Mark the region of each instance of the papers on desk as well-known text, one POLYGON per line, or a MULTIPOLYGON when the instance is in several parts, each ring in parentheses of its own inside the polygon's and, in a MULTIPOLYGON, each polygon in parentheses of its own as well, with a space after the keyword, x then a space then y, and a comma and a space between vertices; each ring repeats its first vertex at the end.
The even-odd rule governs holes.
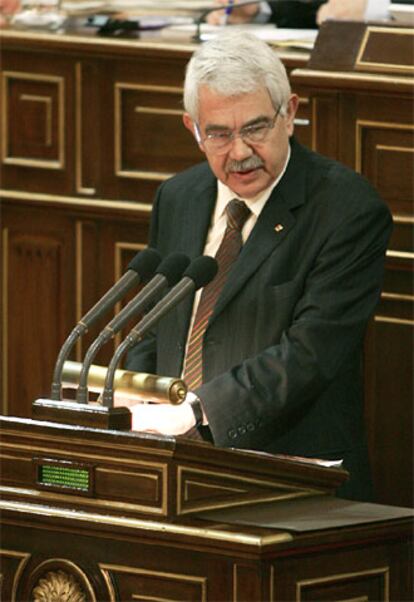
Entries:
POLYGON ((109 0, 108 3, 118 10, 127 10, 131 9, 135 12, 143 10, 154 10, 161 14, 165 11, 196 11, 200 12, 212 7, 212 0, 128 0, 109 0))
MULTIPOLYGON (((316 38, 318 34, 318 30, 308 29, 292 29, 278 28, 271 24, 246 24, 244 25, 232 25, 227 27, 243 32, 247 31, 254 34, 261 39, 274 45, 287 48, 291 48, 309 51, 313 48, 316 38)), ((162 35, 169 38, 190 40, 195 34, 197 29, 197 25, 184 25, 182 26, 174 26, 163 29, 162 35)), ((201 41, 206 41, 214 38, 217 34, 223 30, 223 26, 216 26, 203 23, 200 28, 200 33, 201 41)))
MULTIPOLYGON (((304 50, 312 50, 318 33, 318 29, 279 29, 270 23, 261 25, 251 23, 243 25, 229 25, 225 26, 237 30, 242 34, 247 31, 254 34, 260 39, 280 47, 304 50)), ((165 28, 161 35, 171 38, 179 38, 188 40, 192 39, 198 29, 196 25, 179 25, 165 28)), ((201 23, 200 32, 201 41, 204 42, 213 38, 223 29, 224 25, 210 25, 206 23, 201 23)))
POLYGON ((135 15, 155 13, 159 15, 179 13, 191 14, 197 16, 203 11, 211 7, 211 0, 109 0, 62 0, 62 8, 70 14, 115 13, 126 13, 135 15))

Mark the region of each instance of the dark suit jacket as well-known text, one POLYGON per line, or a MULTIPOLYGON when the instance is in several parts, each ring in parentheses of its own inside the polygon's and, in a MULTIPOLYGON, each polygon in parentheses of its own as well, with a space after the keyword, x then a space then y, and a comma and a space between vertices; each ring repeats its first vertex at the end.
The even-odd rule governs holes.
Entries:
MULTIPOLYGON (((341 495, 358 499, 368 499, 369 474, 364 436, 361 382, 361 347, 367 322, 377 303, 382 283, 384 256, 391 229, 391 218, 387 208, 366 180, 342 165, 307 150, 292 139, 292 156, 285 174, 269 199, 231 272, 218 301, 205 335, 203 358, 205 382, 197 391, 202 401, 216 445, 328 458, 343 458, 352 475, 341 495)), ((216 180, 206 162, 171 178, 160 187, 154 204, 150 244, 158 248, 163 256, 180 250, 193 258, 202 254, 216 196, 216 180)), ((156 336, 141 343, 129 353, 127 368, 166 375, 180 375, 193 299, 187 299, 159 323, 156 336)))
POLYGON ((274 23, 281 28, 292 28, 296 29, 301 28, 317 28, 316 18, 319 7, 328 0, 270 0, 270 6, 271 10, 270 21, 274 23))

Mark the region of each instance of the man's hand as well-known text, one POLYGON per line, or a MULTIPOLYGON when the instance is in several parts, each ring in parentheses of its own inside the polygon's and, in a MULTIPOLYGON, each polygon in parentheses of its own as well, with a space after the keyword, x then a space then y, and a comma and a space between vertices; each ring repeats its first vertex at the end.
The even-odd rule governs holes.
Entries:
POLYGON ((185 433, 195 426, 195 416, 190 404, 185 401, 179 405, 161 404, 155 403, 145 404, 139 403, 129 408, 132 414, 132 430, 137 431, 143 431, 157 433, 167 435, 180 435, 185 433))

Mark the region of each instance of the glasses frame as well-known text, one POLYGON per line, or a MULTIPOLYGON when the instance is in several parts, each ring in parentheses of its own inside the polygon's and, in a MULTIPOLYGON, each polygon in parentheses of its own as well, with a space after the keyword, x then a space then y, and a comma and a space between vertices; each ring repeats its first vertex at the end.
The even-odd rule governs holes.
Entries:
MULTIPOLYGON (((231 146, 236 138, 241 138, 244 144, 251 146, 262 144, 266 141, 271 130, 274 129, 276 122, 282 108, 280 104, 274 115, 266 126, 263 126, 267 131, 263 140, 257 142, 246 140, 246 136, 248 139, 248 132, 243 132, 243 126, 238 132, 234 130, 229 132, 229 137, 223 145, 222 147, 209 149, 212 152, 218 154, 224 154, 231 146)), ((204 144, 208 150, 209 142, 212 142, 211 134, 207 134, 204 138, 202 138, 199 124, 195 121, 194 125, 195 131, 195 136, 198 144, 204 144)), ((252 126, 245 126, 246 129, 252 126)))

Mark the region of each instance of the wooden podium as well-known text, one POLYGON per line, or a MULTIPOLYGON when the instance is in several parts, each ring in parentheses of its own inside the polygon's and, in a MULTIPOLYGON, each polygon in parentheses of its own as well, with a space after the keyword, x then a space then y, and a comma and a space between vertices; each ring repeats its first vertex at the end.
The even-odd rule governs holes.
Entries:
POLYGON ((5 601, 89 602, 120 601, 162 602, 275 601, 413 600, 411 550, 412 510, 341 501, 331 495, 348 474, 341 470, 294 459, 247 451, 214 448, 211 444, 181 438, 163 437, 22 418, 0 417, 1 487, 1 599, 5 601))

